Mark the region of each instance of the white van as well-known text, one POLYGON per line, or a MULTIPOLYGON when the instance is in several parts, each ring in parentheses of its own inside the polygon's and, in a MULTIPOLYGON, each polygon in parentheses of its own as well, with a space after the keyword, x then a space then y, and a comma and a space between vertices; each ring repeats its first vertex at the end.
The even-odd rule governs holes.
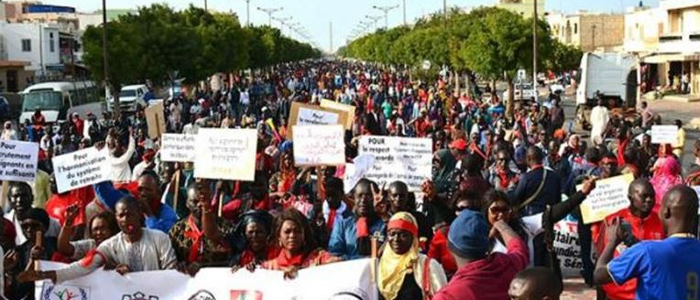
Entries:
POLYGON ((584 53, 581 62, 581 79, 576 94, 576 100, 577 106, 586 106, 591 107, 596 105, 598 96, 610 100, 614 100, 617 106, 623 106, 636 100, 636 61, 633 56, 620 53, 584 53))
MULTIPOLYGON (((140 84, 138 85, 130 85, 122 87, 119 96, 119 102, 121 110, 125 112, 132 112, 136 111, 139 105, 143 108, 147 107, 148 105, 144 99, 144 97, 149 90, 145 84, 140 84)), ((108 109, 113 112, 114 98, 115 97, 109 96, 107 97, 108 109)))
POLYGON ((30 120, 36 109, 40 109, 45 118, 47 123, 53 123, 66 121, 69 116, 74 113, 78 113, 84 118, 87 112, 90 111, 97 115, 101 114, 103 110, 103 103, 100 101, 98 87, 93 81, 83 81, 69 82, 65 81, 63 82, 49 82, 36 84, 29 87, 20 93, 22 97, 22 105, 19 122, 30 120))

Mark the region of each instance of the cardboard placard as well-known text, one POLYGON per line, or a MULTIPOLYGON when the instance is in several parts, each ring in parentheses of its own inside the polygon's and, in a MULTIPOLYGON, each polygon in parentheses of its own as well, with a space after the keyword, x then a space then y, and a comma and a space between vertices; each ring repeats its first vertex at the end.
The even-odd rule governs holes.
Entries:
POLYGON ((345 164, 345 153, 344 130, 342 125, 318 125, 316 126, 293 126, 294 144, 293 148, 295 165, 300 166, 336 166, 345 164))
MULTIPOLYGON (((601 221, 606 217, 622 209, 629 207, 628 190, 630 185, 634 179, 632 173, 596 181, 596 187, 587 197, 580 207, 584 223, 588 224, 601 221)), ((576 191, 582 190, 582 185, 578 185, 576 191)))
POLYGON ((359 155, 368 154, 374 155, 375 161, 372 168, 367 173, 365 177, 374 181, 381 186, 390 184, 395 181, 402 181, 408 185, 410 191, 414 192, 419 191, 423 182, 428 179, 432 179, 432 140, 424 138, 410 138, 379 136, 361 136, 359 143, 359 155))
POLYGON ((162 134, 161 147, 159 152, 161 157, 161 160, 167 162, 193 162, 195 159, 196 149, 195 151, 196 139, 196 135, 176 134, 162 134))
POLYGON ((218 179, 248 181, 254 181, 257 144, 258 138, 256 129, 220 129, 200 128, 197 136, 195 148, 196 153, 194 174, 196 178, 218 179))
POLYGON ((297 125, 334 125, 338 124, 343 125, 347 123, 348 116, 347 112, 318 106, 305 104, 298 102, 293 102, 291 106, 290 115, 287 124, 287 128, 289 129, 288 138, 293 138, 293 127, 297 125))
POLYGON ((321 103, 321 107, 326 108, 343 111, 347 112, 347 119, 345 123, 345 130, 351 130, 354 122, 356 110, 355 106, 343 104, 332 100, 326 99, 322 99, 321 103))
POLYGON ((651 131, 651 136, 652 144, 669 144, 673 145, 677 143, 678 130, 679 130, 677 126, 673 125, 653 125, 651 131))
POLYGON ((93 147, 55 157, 52 160, 59 194, 62 193, 105 181, 110 180, 111 166, 108 159, 109 154, 107 149, 99 150, 93 147))
POLYGON ((5 181, 18 181, 33 182, 36 176, 38 160, 38 155, 39 147, 37 143, 26 142, 10 140, 0 140, 0 180, 5 181))
POLYGON ((163 102, 162 101, 149 106, 144 111, 146 118, 148 129, 148 134, 151 139, 155 139, 159 137, 166 132, 167 127, 166 126, 165 119, 163 102))

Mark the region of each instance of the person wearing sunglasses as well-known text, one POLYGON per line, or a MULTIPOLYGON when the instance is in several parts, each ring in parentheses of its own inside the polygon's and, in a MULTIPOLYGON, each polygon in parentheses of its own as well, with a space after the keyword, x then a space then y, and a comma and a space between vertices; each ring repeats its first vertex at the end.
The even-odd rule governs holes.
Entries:
MULTIPOLYGON (((584 182, 581 191, 576 192, 566 201, 547 207, 544 212, 528 216, 520 216, 519 212, 505 193, 493 190, 484 196, 483 212, 490 226, 499 221, 505 221, 528 245, 530 260, 530 266, 543 266, 552 268, 560 275, 559 266, 552 263, 554 253, 548 252, 545 241, 552 241, 553 225, 577 208, 586 198, 595 187, 596 178, 589 178, 584 182)), ((500 236, 490 236, 491 252, 507 253, 506 244, 500 236)))

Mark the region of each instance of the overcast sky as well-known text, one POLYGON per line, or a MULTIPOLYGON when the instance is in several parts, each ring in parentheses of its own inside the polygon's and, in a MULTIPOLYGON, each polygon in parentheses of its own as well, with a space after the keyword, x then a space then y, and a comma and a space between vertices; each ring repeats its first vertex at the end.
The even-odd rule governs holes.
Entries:
MULTIPOLYGON (((250 0, 250 21, 254 24, 268 24, 268 17, 266 13, 257 10, 256 7, 269 8, 284 7, 283 11, 278 12, 273 16, 282 18, 293 17, 292 22, 299 22, 301 26, 307 29, 310 36, 323 50, 328 50, 330 46, 330 23, 333 23, 333 47, 336 48, 343 45, 350 34, 360 21, 368 21, 365 16, 384 16, 382 12, 372 8, 374 5, 381 6, 400 5, 388 14, 388 22, 390 27, 400 25, 403 21, 402 0, 250 0)), ((584 10, 600 12, 620 12, 626 7, 638 5, 639 0, 546 0, 546 11, 554 11, 574 12, 578 10, 584 10)), ((407 19, 409 23, 419 17, 441 10, 444 2, 440 0, 405 0, 407 19)), ((125 9, 160 2, 166 2, 177 9, 186 8, 190 3, 204 7, 204 1, 182 0, 159 1, 143 0, 107 0, 108 9, 115 8, 125 9)), ((208 0, 208 8, 220 11, 232 11, 238 14, 242 24, 246 23, 246 0, 208 0)), ((79 11, 90 12, 101 8, 101 1, 91 0, 43 0, 45 4, 63 5, 76 7, 79 11)), ((447 0, 448 6, 471 7, 482 5, 493 5, 497 0, 447 0)), ((644 5, 658 6, 658 0, 645 0, 644 5)), ((272 25, 277 27, 281 24, 273 20, 272 25)), ((383 17, 378 23, 380 27, 384 25, 383 17)), ((290 34, 290 29, 284 28, 284 34, 290 34)))

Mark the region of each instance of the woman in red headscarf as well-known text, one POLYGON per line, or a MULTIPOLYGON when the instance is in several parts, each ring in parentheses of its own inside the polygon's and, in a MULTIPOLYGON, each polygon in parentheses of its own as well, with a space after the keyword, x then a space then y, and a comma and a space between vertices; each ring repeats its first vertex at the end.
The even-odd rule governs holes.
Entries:
POLYGON ((681 168, 674 156, 663 156, 658 158, 653 168, 653 175, 650 181, 656 193, 656 203, 653 212, 657 214, 660 207, 661 201, 668 190, 669 191, 674 185, 684 184, 681 175, 681 168))

